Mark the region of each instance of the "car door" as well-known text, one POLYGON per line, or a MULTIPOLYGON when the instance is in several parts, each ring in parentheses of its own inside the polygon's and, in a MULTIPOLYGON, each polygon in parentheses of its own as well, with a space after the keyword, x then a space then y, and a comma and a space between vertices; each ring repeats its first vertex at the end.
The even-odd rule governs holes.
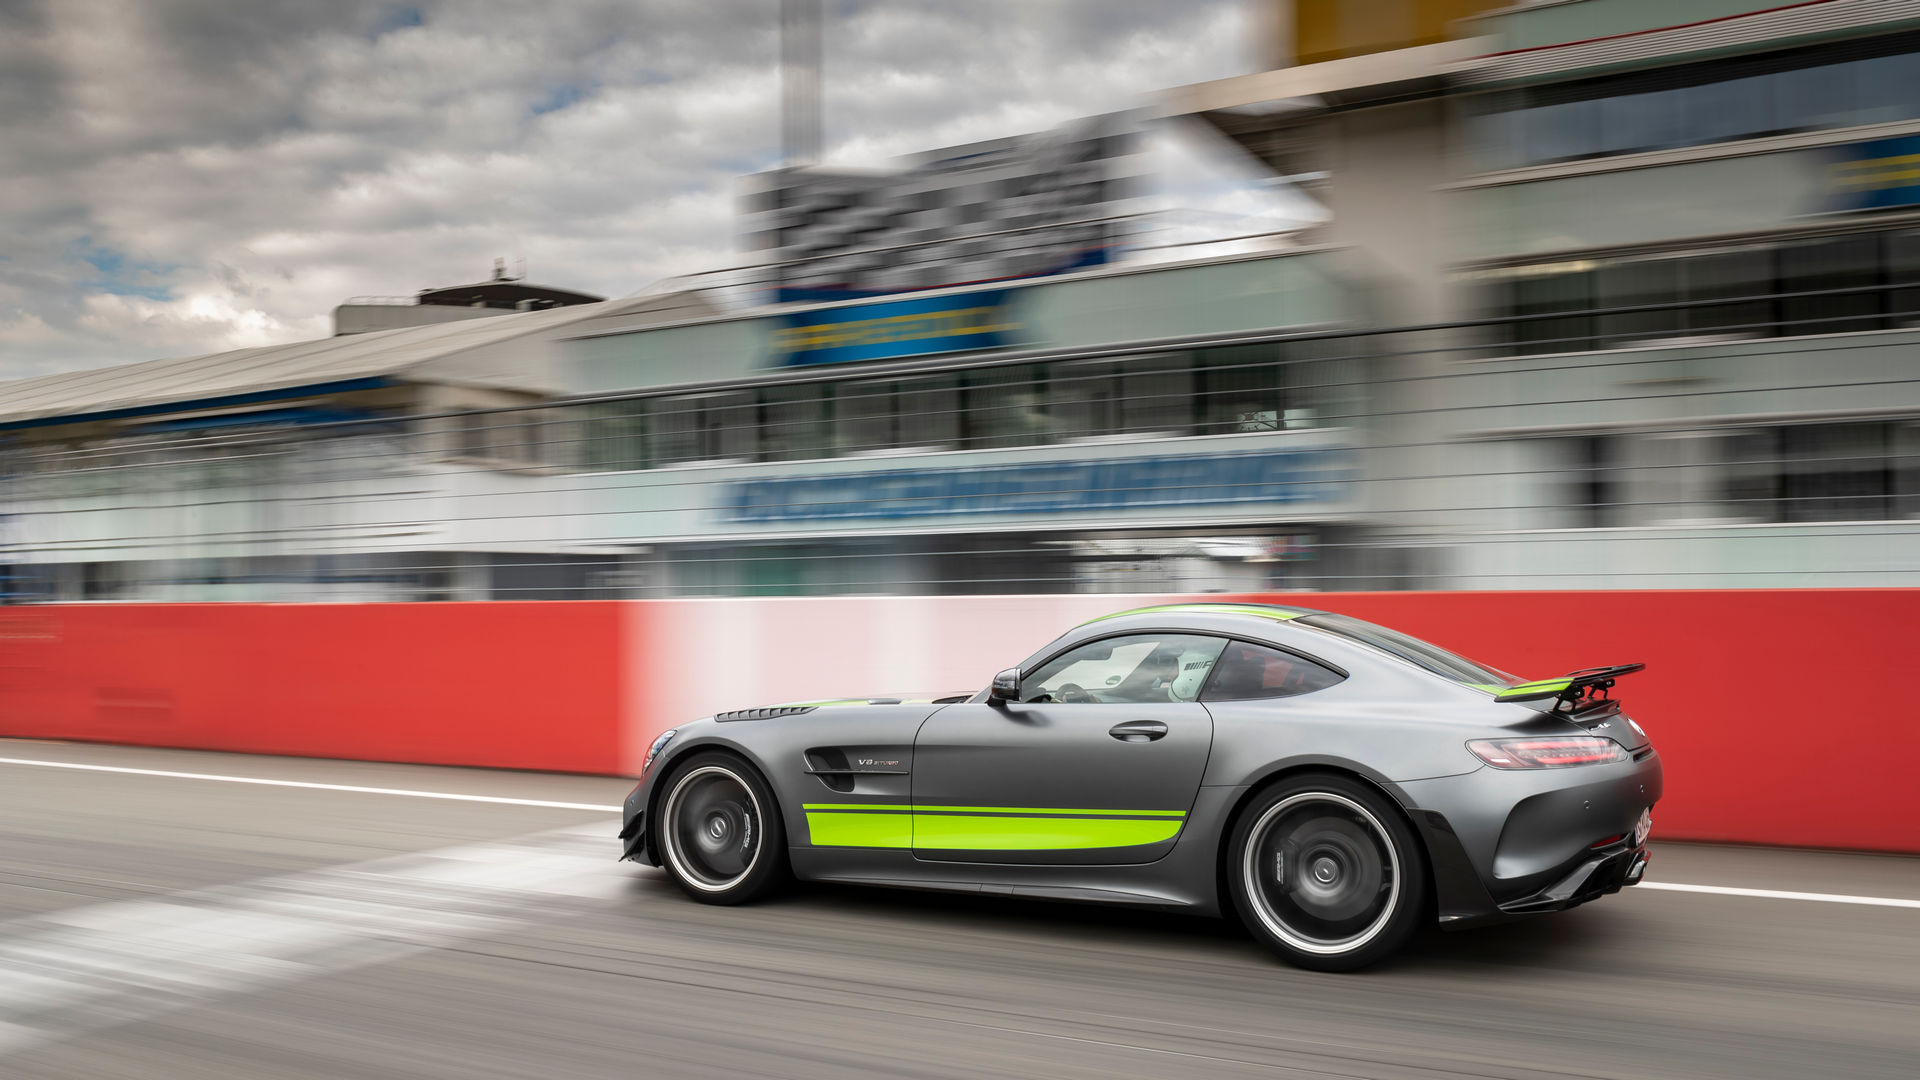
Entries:
POLYGON ((1195 698, 1226 641, 1203 635, 1136 633, 1079 644, 1037 666, 1023 677, 1018 702, 953 704, 930 717, 916 736, 912 779, 913 849, 918 858, 943 861, 1091 864, 1149 862, 1167 854, 1180 833, 1204 773, 1213 735, 1209 715, 1195 698))

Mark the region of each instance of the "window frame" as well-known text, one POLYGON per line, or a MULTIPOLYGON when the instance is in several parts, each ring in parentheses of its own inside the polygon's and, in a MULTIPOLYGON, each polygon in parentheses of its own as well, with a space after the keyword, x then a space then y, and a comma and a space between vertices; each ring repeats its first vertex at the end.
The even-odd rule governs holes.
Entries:
POLYGON ((1205 704, 1229 704, 1279 701, 1308 696, 1340 685, 1351 679, 1351 673, 1340 666, 1298 650, 1253 638, 1231 637, 1209 673, 1195 700, 1205 704), (1334 682, 1309 690, 1286 694, 1209 700, 1209 695, 1224 665, 1224 659, 1228 651, 1237 645, 1244 645, 1290 656, 1313 665, 1338 677, 1334 682))
POLYGON ((1067 703, 1055 701, 1040 702, 1028 700, 1026 696, 1029 680, 1050 664, 1076 650, 1100 643, 1131 638, 1158 638, 1163 639, 1181 637, 1214 639, 1221 642, 1221 650, 1215 654, 1214 663, 1217 668, 1219 655, 1235 640, 1232 635, 1218 632, 1176 628, 1127 630, 1075 642, 1047 655, 1043 660, 1021 669, 1020 698, 1014 703, 1047 705, 1054 704, 1136 705, 1151 704, 1188 705, 1199 704, 1213 676, 1211 669, 1196 691, 1192 701, 1140 702, 1103 702, 1067 703))

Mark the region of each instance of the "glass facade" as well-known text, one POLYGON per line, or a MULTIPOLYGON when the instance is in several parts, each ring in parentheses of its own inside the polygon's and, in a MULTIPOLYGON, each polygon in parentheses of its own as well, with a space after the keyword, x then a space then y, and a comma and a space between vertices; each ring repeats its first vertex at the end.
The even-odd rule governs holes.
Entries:
POLYGON ((1920 325, 1920 230, 1901 229, 1804 238, 1616 259, 1585 259, 1480 272, 1486 314, 1512 319, 1493 328, 1496 350, 1508 355, 1579 351, 1708 339, 1777 337, 1900 328, 1920 325))
POLYGON ((578 447, 548 454, 591 471, 649 469, 696 463, 765 462, 923 451, 1023 447, 1108 439, 1146 439, 1277 431, 1344 424, 1356 417, 1359 386, 1354 364, 1338 355, 1353 348, 1351 341, 1315 340, 987 367, 897 378, 852 377, 830 382, 768 386, 747 390, 652 397, 547 409, 550 419, 578 416, 583 424, 558 424, 547 442, 578 443, 578 447))
POLYGON ((1463 103, 1469 165, 1475 171, 1497 170, 1920 118, 1920 35, 1909 33, 1583 80, 1489 92, 1468 98, 1463 103))
POLYGON ((1910 519, 1920 515, 1920 419, 1793 424, 1582 436, 1570 440, 1574 466, 1562 498, 1576 513, 1569 524, 1583 528, 1715 524, 1770 524, 1910 519))

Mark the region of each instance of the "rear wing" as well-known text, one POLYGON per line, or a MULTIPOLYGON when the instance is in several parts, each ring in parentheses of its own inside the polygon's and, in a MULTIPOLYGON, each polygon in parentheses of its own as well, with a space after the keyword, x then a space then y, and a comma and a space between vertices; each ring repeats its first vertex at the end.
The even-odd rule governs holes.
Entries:
POLYGON ((1495 696, 1496 702, 1517 702, 1556 699, 1556 706, 1563 703, 1575 711, 1597 700, 1604 699, 1618 677, 1644 670, 1645 663, 1630 663, 1577 670, 1559 677, 1524 683, 1497 690, 1495 696))

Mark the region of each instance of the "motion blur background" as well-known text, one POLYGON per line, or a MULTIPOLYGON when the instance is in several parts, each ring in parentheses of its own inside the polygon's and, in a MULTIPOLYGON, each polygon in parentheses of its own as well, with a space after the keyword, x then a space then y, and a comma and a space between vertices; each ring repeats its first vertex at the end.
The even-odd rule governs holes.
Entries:
POLYGON ((1248 13, 1274 69, 1151 93, 1131 109, 854 170, 820 164, 820 55, 830 84, 837 20, 787 35, 786 164, 739 179, 736 256, 615 300, 526 280, 501 260, 483 281, 340 304, 331 338, 43 376, 0 385, 5 514, 0 520, 0 594, 6 601, 400 601, 872 594, 1913 586, 1920 583, 1920 396, 1910 368, 1920 309, 1920 22, 1899 3, 1811 3, 1754 12, 1739 2, 1672 5, 1590 0, 1562 4, 1304 3, 1248 13))
POLYGON ((1920 804, 1910 683, 1920 606, 1920 4, 1910 0, 942 0, 580 0, 544 4, 447 0, 0 0, 0 392, 0 1074, 13 1077, 976 1076, 1902 1077, 1920 1060, 1920 804), (1160 914, 816 887, 748 908, 688 904, 659 873, 614 863, 619 804, 657 733, 701 714, 786 700, 974 689, 1078 621, 1161 598, 1279 599, 1387 623, 1524 677, 1643 660, 1617 692, 1667 766, 1648 881, 1596 904, 1536 922, 1430 939, 1363 977, 1283 969, 1229 928, 1160 914))
MULTIPOLYGON (((898 8, 797 1, 729 13, 761 48, 762 164, 731 181, 736 251, 613 300, 570 285, 565 246, 551 247, 536 284, 505 256, 475 282, 339 303, 329 336, 0 383, 0 598, 12 606, 6 717, 12 733, 615 771, 674 719, 780 697, 974 686, 1117 594, 1320 594, 1531 676, 1598 661, 1649 660, 1643 703, 1710 731, 1739 721, 1735 706, 1686 696, 1703 672, 1779 651, 1740 604, 1785 603, 1797 624, 1834 628, 1799 662, 1808 687, 1838 666, 1902 663, 1920 557, 1920 10, 1891 0, 1498 3, 1322 0, 1167 8, 1139 5, 980 9, 974 15, 1095 39, 1117 65, 1236 37, 1260 70, 1144 92, 1038 130, 972 122, 981 139, 873 162, 859 156, 867 107, 912 84, 906 74, 834 93, 836 55, 861 54, 898 8), (338 710, 417 734, 398 749, 342 737, 338 715, 262 724, 253 709, 331 685, 338 710), (362 623, 431 625, 376 657, 362 623), (600 601, 616 607, 507 614, 497 601, 600 601), (582 757, 539 750, 585 725, 600 750, 582 757), (503 742, 489 751, 435 747, 469 741, 484 714, 503 742), (483 672, 482 700, 446 705, 465 672, 483 672), (539 642, 492 619, 543 619, 539 642), (407 605, 478 601, 440 618, 407 605), (508 716, 501 685, 531 694, 508 716), (241 661, 251 639, 279 651, 241 661)), ((370 23, 375 40, 434 34, 438 16, 408 7, 370 23)), ((544 118, 588 107, 591 87, 543 97, 544 118)), ((586 165, 614 169, 647 156, 623 141, 586 165)), ((160 254, 107 251, 97 263, 155 265, 160 254)), ((237 157, 223 177, 244 203, 248 168, 237 157)), ((380 255, 404 271, 417 231, 380 255)))

